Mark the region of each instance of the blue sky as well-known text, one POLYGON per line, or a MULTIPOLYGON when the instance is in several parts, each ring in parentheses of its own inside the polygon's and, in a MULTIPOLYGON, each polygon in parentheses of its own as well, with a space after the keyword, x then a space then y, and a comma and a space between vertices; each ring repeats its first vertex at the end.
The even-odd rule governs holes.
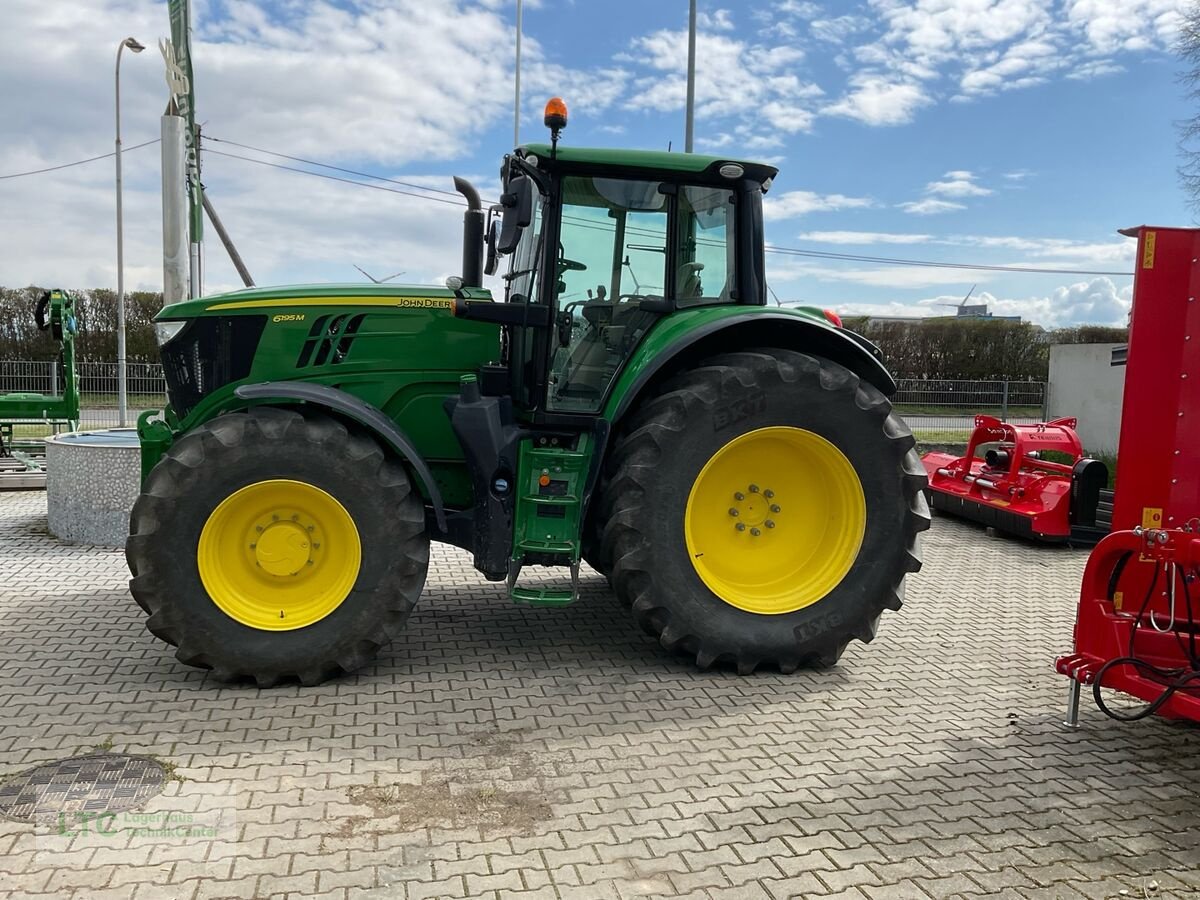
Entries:
MULTIPOLYGON (((1189 114, 1170 49, 1185 0, 776 0, 721 4, 701 1, 697 150, 771 160, 782 170, 767 199, 768 240, 776 246, 875 256, 1112 272, 1131 271, 1132 247, 1115 229, 1141 223, 1192 224, 1178 184, 1175 122, 1189 114)), ((212 136, 445 189, 451 174, 465 174, 493 193, 499 159, 512 143, 512 0, 343 0, 339 2, 208 0, 196 4, 195 66, 200 116, 212 136)), ((16 39, 0 78, 26 87, 0 96, 0 112, 18 125, 0 137, 0 175, 101 153, 111 146, 111 56, 124 34, 136 34, 151 50, 122 64, 126 146, 155 136, 165 93, 155 39, 167 33, 166 3, 153 0, 6 0, 0 23, 16 39)), ((354 263, 380 275, 406 270, 405 280, 434 283, 455 270, 460 212, 451 205, 325 181, 215 155, 206 158, 205 182, 258 282, 361 280, 354 263)), ((540 107, 549 94, 562 93, 573 112, 564 140, 576 144, 682 149, 686 0, 526 2, 523 138, 541 140, 540 107)), ((781 298, 855 312, 929 313, 975 289, 997 312, 1018 313, 1046 325, 1123 321, 1131 278, 1087 275, 1031 275, 898 267, 769 254, 768 277, 781 298)), ((80 286, 113 283, 111 160, 48 175, 0 182, 0 202, 9 213, 0 230, 9 253, 0 259, 0 284, 55 281, 80 286)), ((160 286, 157 150, 151 147, 127 154, 127 277, 133 286, 160 286)), ((236 286, 236 276, 217 245, 207 253, 209 290, 236 286)), ((277 158, 212 143, 212 148, 277 163, 277 158)))

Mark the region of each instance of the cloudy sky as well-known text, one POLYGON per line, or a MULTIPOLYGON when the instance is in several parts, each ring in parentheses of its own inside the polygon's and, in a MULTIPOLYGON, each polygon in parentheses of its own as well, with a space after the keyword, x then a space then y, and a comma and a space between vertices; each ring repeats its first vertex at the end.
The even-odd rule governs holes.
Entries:
MULTIPOLYGON (((1176 122, 1189 114, 1171 48, 1184 0, 701 0, 697 105, 697 150, 773 161, 782 169, 767 199, 768 240, 774 247, 865 256, 1105 272, 1132 271, 1133 244, 1115 231, 1135 224, 1193 224, 1177 182, 1176 122)), ((198 117, 214 138, 404 181, 378 190, 267 167, 263 161, 362 180, 225 143, 210 143, 204 159, 204 182, 259 284, 363 280, 354 264, 380 276, 406 271, 401 281, 438 283, 459 264, 461 208, 424 188, 450 189, 450 174, 466 175, 494 197, 498 161, 511 146, 515 0, 196 0, 194 40, 198 117)), ((110 152, 113 138, 113 61, 119 40, 133 34, 151 49, 122 63, 123 135, 126 148, 156 138, 167 92, 156 41, 169 33, 165 0, 1 0, 0 177, 110 152)), ((525 0, 522 139, 543 140, 540 106, 551 93, 566 97, 572 113, 565 140, 579 146, 682 147, 687 1, 674 0, 525 0)), ((774 251, 767 256, 770 283, 780 298, 855 312, 929 313, 975 289, 999 313, 1018 313, 1045 325, 1123 322, 1132 278, 1119 275, 1025 274, 851 262, 774 251)), ((0 285, 115 286, 112 159, 40 175, 0 179, 0 285)), ((126 278, 130 288, 161 289, 158 147, 152 144, 126 154, 126 278)), ((207 247, 207 292, 239 284, 218 243, 207 247)))

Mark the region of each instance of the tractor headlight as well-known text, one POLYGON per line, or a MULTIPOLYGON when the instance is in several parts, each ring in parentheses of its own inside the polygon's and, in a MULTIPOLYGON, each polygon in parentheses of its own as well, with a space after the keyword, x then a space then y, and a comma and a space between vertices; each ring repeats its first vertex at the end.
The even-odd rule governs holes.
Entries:
POLYGON ((156 321, 154 324, 155 334, 159 348, 165 345, 177 336, 187 324, 187 320, 181 320, 177 321, 156 321))

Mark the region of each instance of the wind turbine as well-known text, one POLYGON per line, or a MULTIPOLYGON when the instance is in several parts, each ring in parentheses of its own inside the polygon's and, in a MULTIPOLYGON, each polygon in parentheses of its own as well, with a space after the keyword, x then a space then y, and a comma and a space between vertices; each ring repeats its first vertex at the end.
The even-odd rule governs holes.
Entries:
POLYGON ((405 274, 405 270, 383 278, 376 278, 356 264, 352 264, 356 269, 371 281, 376 284, 383 284, 405 274))
POLYGON ((953 308, 960 311, 967 303, 977 287, 976 283, 968 292, 966 296, 958 304, 942 303, 934 304, 936 305, 953 308))

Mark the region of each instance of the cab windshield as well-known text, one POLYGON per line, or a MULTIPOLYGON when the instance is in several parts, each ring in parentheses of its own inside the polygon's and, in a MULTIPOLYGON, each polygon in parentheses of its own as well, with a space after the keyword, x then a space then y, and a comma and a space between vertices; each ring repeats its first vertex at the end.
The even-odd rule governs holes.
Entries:
POLYGON ((510 267, 508 300, 537 301, 540 273, 553 274, 554 283, 544 292, 557 313, 546 401, 548 411, 597 412, 616 374, 646 332, 666 309, 735 302, 734 238, 735 192, 723 187, 675 184, 656 180, 610 178, 588 175, 567 175, 560 180, 561 214, 556 247, 543 247, 544 211, 540 202, 535 204, 532 222, 522 232, 510 267), (543 253, 552 254, 553 268, 538 266, 543 253))

